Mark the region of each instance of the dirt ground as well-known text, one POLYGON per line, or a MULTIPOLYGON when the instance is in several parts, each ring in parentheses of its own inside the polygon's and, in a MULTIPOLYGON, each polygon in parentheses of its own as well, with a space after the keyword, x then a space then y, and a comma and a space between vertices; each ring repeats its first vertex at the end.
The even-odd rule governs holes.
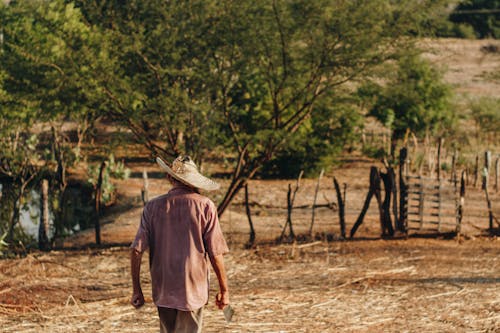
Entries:
MULTIPOLYGON (((286 217, 284 209, 288 180, 267 181, 257 180, 251 182, 251 200, 258 245, 249 251, 243 247, 248 237, 248 224, 240 196, 222 217, 221 224, 231 249, 226 258, 231 291, 231 300, 236 312, 233 323, 226 324, 220 311, 216 310, 212 300, 206 308, 204 320, 204 332, 498 332, 500 328, 500 238, 480 236, 487 226, 485 215, 471 219, 478 227, 472 229, 467 221, 464 234, 460 240, 441 237, 415 237, 386 240, 381 239, 376 210, 373 202, 365 221, 354 240, 340 240, 337 213, 326 208, 318 210, 314 230, 319 240, 289 244, 275 244, 274 240, 281 232, 286 217), (325 234, 333 235, 330 242, 326 242, 325 234)), ((110 209, 101 228, 105 249, 88 248, 94 241, 93 230, 85 231, 65 241, 66 250, 47 253, 33 253, 24 258, 0 261, 0 326, 4 332, 158 332, 158 325, 155 308, 151 302, 148 265, 144 259, 142 279, 148 303, 143 309, 136 310, 128 304, 131 288, 127 247, 136 232, 142 207, 139 197, 142 182, 139 177, 118 183, 120 204, 110 209)), ((332 171, 340 179, 350 179, 346 219, 349 229, 357 216, 367 189, 368 168, 374 161, 356 161, 348 167, 332 171)), ((306 233, 311 219, 311 208, 294 211, 293 219, 297 233, 306 233)), ((316 180, 308 178, 297 195, 297 205, 311 203, 316 180)), ((322 181, 319 204, 334 199, 330 173, 322 181)), ((150 183, 151 197, 164 192, 170 188, 162 178, 151 178, 150 183)), ((134 170, 154 166, 132 165, 134 170)), ((214 282, 211 292, 212 299, 216 292, 214 282)), ((495 210, 498 205, 498 197, 494 196, 495 210)), ((215 201, 219 194, 210 195, 215 201)))
MULTIPOLYGON (((226 325, 222 314, 213 304, 216 283, 212 284, 211 299, 204 314, 204 332, 500 332, 500 238, 484 236, 488 223, 484 196, 479 188, 468 188, 461 239, 425 235, 387 240, 381 239, 376 205, 373 201, 364 222, 353 240, 341 240, 337 212, 326 208, 317 209, 313 232, 316 239, 292 244, 276 244, 275 239, 280 235, 286 220, 286 195, 289 182, 294 184, 294 180, 252 180, 249 187, 252 215, 257 235, 257 245, 251 249, 245 249, 249 231, 241 193, 220 220, 231 251, 225 258, 231 289, 231 302, 236 312, 232 323, 226 325)), ((146 258, 143 263, 142 279, 147 305, 136 311, 129 303, 131 288, 127 247, 136 232, 142 208, 141 194, 143 168, 150 173, 150 197, 164 193, 170 188, 155 165, 135 159, 126 165, 133 170, 131 179, 117 182, 118 204, 107 209, 102 228, 103 249, 89 247, 94 241, 93 230, 84 231, 57 244, 65 249, 48 253, 33 252, 22 258, 0 260, 0 331, 5 333, 22 332, 158 332, 156 310, 151 302, 151 289, 146 258)), ((490 96, 499 86, 490 82, 480 86, 478 81, 483 73, 498 67, 499 56, 481 54, 478 49, 491 41, 464 41, 449 40, 441 53, 430 53, 431 59, 449 64, 447 78, 463 93, 475 94, 477 89, 490 96)), ((367 191, 370 166, 381 164, 356 156, 346 156, 343 165, 326 174, 321 184, 318 204, 336 201, 332 177, 347 185, 346 224, 349 231, 358 215, 367 191)), ((307 234, 311 219, 311 208, 293 210, 293 220, 296 234, 307 234)), ((297 195, 295 206, 312 204, 316 179, 305 179, 297 195)), ((495 216, 500 216, 500 193, 494 191, 491 196, 495 216)), ((209 195, 217 203, 223 194, 221 190, 209 195)), ((445 211, 455 206, 451 199, 445 205, 445 211)), ((225 188, 228 179, 218 179, 225 188)), ((215 172, 207 166, 206 173, 215 172)))
MULTIPOLYGON (((211 302, 205 309, 204 332, 499 332, 500 325, 500 240, 481 238, 460 243, 454 240, 419 239, 401 240, 370 240, 327 243, 320 242, 298 245, 261 246, 251 250, 233 249, 226 257, 231 290, 231 300, 236 312, 233 323, 226 324, 221 313, 211 302)), ((149 296, 145 308, 136 311, 128 303, 130 292, 130 280, 128 272, 128 251, 124 248, 111 248, 106 250, 62 251, 45 254, 36 253, 19 260, 5 260, 0 263, 0 326, 4 332, 158 332, 158 325, 155 310, 149 296)), ((143 265, 142 279, 146 295, 151 295, 147 265, 143 265)))

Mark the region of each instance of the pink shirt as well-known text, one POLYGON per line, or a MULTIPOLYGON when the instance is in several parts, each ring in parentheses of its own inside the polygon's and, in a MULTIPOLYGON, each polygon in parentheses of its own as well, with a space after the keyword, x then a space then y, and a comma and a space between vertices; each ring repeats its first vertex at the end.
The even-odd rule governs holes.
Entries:
POLYGON ((149 201, 144 208, 139 229, 131 247, 142 253, 149 248, 153 301, 158 306, 172 308, 187 311, 192 311, 202 307, 208 302, 209 278, 209 259, 207 255, 214 256, 228 252, 228 248, 221 230, 215 205, 211 200, 184 186, 173 187, 168 193, 149 201))

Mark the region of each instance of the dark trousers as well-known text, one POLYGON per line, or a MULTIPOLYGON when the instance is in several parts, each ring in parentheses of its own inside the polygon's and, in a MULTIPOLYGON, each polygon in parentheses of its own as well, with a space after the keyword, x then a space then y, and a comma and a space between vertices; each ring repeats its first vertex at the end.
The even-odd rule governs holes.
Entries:
POLYGON ((163 307, 158 307, 158 311, 160 322, 160 333, 201 333, 202 326, 203 308, 193 311, 185 311, 163 307))

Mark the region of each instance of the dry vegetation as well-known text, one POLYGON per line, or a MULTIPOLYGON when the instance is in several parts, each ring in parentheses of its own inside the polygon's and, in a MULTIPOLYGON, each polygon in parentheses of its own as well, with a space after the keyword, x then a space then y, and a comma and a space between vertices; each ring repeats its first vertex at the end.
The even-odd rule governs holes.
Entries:
MULTIPOLYGON (((250 195, 258 245, 249 251, 242 248, 248 237, 248 227, 241 194, 220 221, 232 251, 226 258, 235 315, 233 324, 226 324, 221 313, 211 302, 206 309, 204 322, 205 332, 500 332, 500 242, 499 238, 482 236, 487 226, 486 202, 480 188, 468 189, 462 239, 412 237, 408 239, 379 240, 380 228, 374 202, 354 241, 339 241, 338 212, 319 208, 315 230, 319 240, 309 243, 275 245, 274 240, 280 234, 286 218, 286 193, 289 180, 273 181, 254 180, 250 184, 250 195), (326 242, 324 235, 333 235, 334 242, 326 242)), ((143 309, 136 311, 128 303, 131 288, 127 246, 136 231, 142 207, 140 200, 141 174, 144 167, 150 172, 151 197, 169 190, 155 166, 138 161, 126 165, 133 170, 133 178, 118 182, 119 204, 108 210, 101 233, 106 249, 86 249, 94 240, 93 231, 85 231, 59 245, 80 249, 30 254, 23 258, 0 261, 0 327, 2 332, 157 332, 156 311, 151 303, 148 266, 143 264, 142 278, 148 303, 143 309)), ((451 71, 446 78, 464 92, 475 94, 477 88, 486 95, 498 95, 500 87, 490 82, 479 82, 482 72, 500 65, 498 57, 481 58, 480 48, 483 41, 466 42, 453 40, 440 45, 441 52, 433 55, 436 61, 447 63, 451 71)), ((342 183, 348 183, 346 221, 349 230, 359 213, 368 187, 369 167, 375 162, 355 156, 347 156, 343 166, 330 172, 321 185, 320 202, 336 201, 332 181, 333 174, 342 183)), ((305 233, 309 228, 311 209, 294 210, 293 218, 297 233, 305 233)), ((307 179, 297 195, 296 205, 312 204, 315 179, 307 179)), ((491 193, 495 215, 500 218, 500 193, 491 193)), ((217 201, 223 193, 215 193, 212 198, 217 201)))
MULTIPOLYGON (((301 245, 266 246, 251 250, 234 249, 227 257, 228 272, 232 289, 232 301, 236 312, 233 324, 225 324, 221 313, 210 303, 206 310, 204 327, 206 332, 467 332, 494 332, 500 330, 499 257, 499 240, 470 240, 460 244, 455 241, 418 239, 390 241, 378 240, 354 242, 316 243, 301 245)), ((121 248, 95 251, 57 252, 49 254, 35 254, 19 260, 4 261, 1 268, 2 280, 0 298, 0 323, 3 332, 83 332, 89 330, 99 332, 157 332, 156 314, 150 299, 146 307, 136 312, 128 303, 129 289, 127 250, 121 248)), ((142 277, 145 285, 149 287, 147 265, 142 277)))

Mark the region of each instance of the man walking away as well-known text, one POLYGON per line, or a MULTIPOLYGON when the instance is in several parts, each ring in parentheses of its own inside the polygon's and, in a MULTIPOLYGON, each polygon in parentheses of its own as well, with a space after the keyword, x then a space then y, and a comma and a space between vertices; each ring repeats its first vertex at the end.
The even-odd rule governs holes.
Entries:
POLYGON ((229 295, 223 255, 229 251, 220 227, 216 207, 211 200, 200 194, 199 190, 211 191, 220 188, 217 183, 200 174, 196 165, 189 156, 179 156, 170 167, 158 157, 157 162, 167 174, 167 178, 173 186, 168 193, 149 201, 144 208, 139 228, 134 241, 131 246, 131 270, 133 289, 131 303, 137 309, 145 303, 140 283, 140 272, 142 253, 149 249, 149 259, 152 287, 153 300, 158 309, 161 333, 188 333, 201 332, 202 327, 203 307, 208 302, 209 280, 209 268, 208 261, 210 261, 218 279, 220 290, 215 299, 216 306, 221 309, 229 305, 229 295))

